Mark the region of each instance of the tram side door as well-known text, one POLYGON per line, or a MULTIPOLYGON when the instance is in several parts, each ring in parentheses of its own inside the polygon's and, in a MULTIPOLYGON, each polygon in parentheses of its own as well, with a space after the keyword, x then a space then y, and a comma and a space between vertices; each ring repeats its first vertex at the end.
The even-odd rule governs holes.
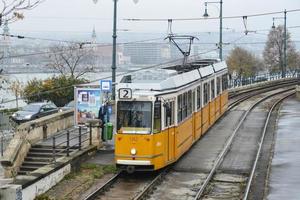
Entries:
POLYGON ((167 128, 168 126, 168 160, 169 162, 175 159, 175 128, 174 124, 175 110, 175 105, 174 101, 171 101, 167 103, 165 107, 165 124, 167 128))

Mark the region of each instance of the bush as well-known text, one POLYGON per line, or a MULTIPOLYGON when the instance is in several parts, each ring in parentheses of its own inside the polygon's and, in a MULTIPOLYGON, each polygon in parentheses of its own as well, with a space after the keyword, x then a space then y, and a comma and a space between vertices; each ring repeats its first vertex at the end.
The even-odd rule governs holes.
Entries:
POLYGON ((24 97, 28 102, 28 103, 32 102, 45 101, 45 100, 54 102, 59 107, 63 106, 70 101, 74 99, 74 85, 85 83, 88 81, 84 79, 74 79, 73 77, 69 77, 64 75, 63 75, 56 77, 54 76, 43 81, 41 80, 34 79, 28 82, 23 91, 24 97))

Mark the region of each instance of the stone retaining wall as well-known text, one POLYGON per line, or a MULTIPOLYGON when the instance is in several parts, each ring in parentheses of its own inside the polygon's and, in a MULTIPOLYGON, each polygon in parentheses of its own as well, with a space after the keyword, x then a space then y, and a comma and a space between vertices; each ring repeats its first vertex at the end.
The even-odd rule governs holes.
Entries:
POLYGON ((10 142, 4 153, 2 160, 1 158, 1 163, 5 170, 5 177, 9 178, 15 176, 19 169, 19 168, 27 154, 31 146, 35 144, 39 141, 45 138, 49 137, 53 135, 59 131, 72 127, 74 124, 74 115, 72 110, 68 111, 61 112, 22 124, 17 128, 14 138, 10 142))

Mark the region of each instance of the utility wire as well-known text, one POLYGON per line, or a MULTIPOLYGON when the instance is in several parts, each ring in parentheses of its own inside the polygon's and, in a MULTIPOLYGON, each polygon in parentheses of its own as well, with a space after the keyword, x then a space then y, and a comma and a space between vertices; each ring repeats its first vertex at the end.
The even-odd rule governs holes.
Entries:
MULTIPOLYGON (((62 40, 47 38, 33 37, 20 35, 6 34, 0 34, 0 36, 7 36, 13 38, 22 39, 39 40, 55 42, 67 43, 82 44, 91 44, 93 43, 89 42, 75 41, 66 40, 62 40)), ((156 40, 162 39, 164 38, 153 38, 155 39, 149 39, 137 41, 129 42, 126 43, 133 43, 144 42, 156 40)), ((103 45, 103 43, 99 43, 95 42, 94 44, 98 44, 103 45)))
MULTIPOLYGON (((117 76, 121 76, 126 75, 131 73, 140 71, 148 69, 156 68, 160 66, 164 66, 168 64, 172 64, 178 62, 182 60, 182 58, 178 59, 177 59, 155 65, 139 69, 129 72, 122 73, 117 75, 117 76)), ((71 87, 73 87, 76 85, 71 85, 67 86, 58 88, 54 88, 54 89, 42 92, 38 94, 27 96, 27 98, 29 97, 33 97, 45 94, 47 94, 62 90, 67 89, 71 87)), ((215 48, 189 57, 190 58, 195 58, 201 55, 218 50, 218 48, 215 48)), ((240 37, 226 44, 226 45, 233 44, 237 44, 236 42, 240 40, 247 35, 244 35, 240 37)), ((102 79, 108 79, 112 77, 110 76, 106 76, 108 77, 101 77, 103 78, 93 80, 86 83, 85 84, 96 82, 102 79)), ((16 99, 12 99, 10 100, 4 101, 0 103, 1 104, 3 104, 16 101, 14 100, 16 99)), ((25 97, 21 97, 23 98, 18 98, 21 100, 25 99, 25 97)))
MULTIPOLYGON (((122 73, 116 76, 121 76, 144 70, 149 69, 155 68, 169 64, 176 63, 183 60, 182 59, 182 58, 178 59, 177 59, 166 62, 139 69, 129 72, 122 73)), ((54 89, 38 93, 33 95, 27 96, 27 98, 34 97, 45 94, 47 94, 62 90, 67 89, 71 87, 73 87, 76 85, 71 85, 67 86, 58 88, 54 88, 54 89)), ((190 58, 196 58, 200 56, 201 55, 218 50, 218 48, 213 48, 215 49, 211 49, 189 57, 190 58)), ((96 82, 100 80, 107 79, 111 78, 111 76, 106 76, 108 77, 101 77, 103 78, 93 80, 86 83, 85 84, 96 82)), ((3 104, 13 102, 16 100, 14 99, 10 99, 12 100, 2 101, 0 104, 0 105, 3 104)), ((242 37, 236 39, 229 43, 235 42, 241 39, 242 37)), ((22 97, 18 99, 21 100, 25 99, 25 97, 22 97)))
MULTIPOLYGON (((122 20, 127 21, 158 21, 156 22, 162 21, 166 21, 170 20, 175 21, 190 21, 207 20, 213 20, 220 19, 220 17, 201 17, 199 18, 162 18, 148 18, 150 19, 142 18, 125 18, 122 20)), ((283 11, 279 11, 275 12, 270 12, 253 14, 236 16, 225 16, 221 18, 223 19, 233 19, 247 17, 256 17, 269 15, 280 14, 285 12, 283 11)), ((291 10, 287 10, 286 12, 299 12, 300 10, 300 9, 295 9, 291 10)))
POLYGON ((19 35, 7 34, 0 34, 0 36, 4 36, 13 38, 22 39, 40 40, 47 41, 55 42, 68 43, 75 43, 73 44, 84 43, 82 42, 71 41, 63 40, 52 39, 46 38, 32 37, 19 35))
MULTIPOLYGON (((162 66, 168 65, 169 64, 176 63, 183 60, 182 59, 181 57, 180 59, 176 59, 163 63, 158 64, 143 68, 132 71, 119 74, 116 76, 121 76, 144 70, 149 69, 156 68, 162 66)), ((77 85, 68 85, 68 86, 56 88, 47 91, 41 92, 37 94, 26 96, 26 99, 27 98, 39 96, 45 94, 47 94, 62 90, 64 90, 75 86, 77 85)), ((206 54, 210 52, 216 51, 219 48, 215 48, 204 52, 202 52, 196 55, 190 56, 195 58, 201 55, 206 54)), ((92 83, 100 80, 107 79, 111 78, 111 76, 106 76, 108 77, 103 77, 99 79, 91 80, 93 81, 88 81, 86 84, 92 83)), ((2 104, 13 102, 16 100, 14 99, 9 100, 0 102, 0 106, 2 104)), ((25 97, 20 97, 22 98, 17 98, 20 100, 24 100, 25 98, 25 97)))
MULTIPOLYGON (((0 36, 7 36, 12 38, 23 39, 40 40, 44 41, 57 42, 65 43, 80 44, 93 44, 90 42, 74 41, 66 40, 62 40, 47 38, 34 37, 28 36, 19 35, 9 34, 5 34, 1 33, 0 36)), ((268 31, 271 29, 259 29, 255 30, 250 30, 249 33, 251 32, 252 33, 259 34, 256 32, 263 31, 268 31)), ((288 27, 286 28, 300 28, 300 25, 297 25, 288 27)), ((222 29, 229 30, 230 30, 234 28, 229 28, 225 27, 222 29)), ((147 40, 143 40, 139 42, 146 42, 147 40)), ((95 44, 101 44, 103 43, 99 43, 95 42, 97 43, 92 43, 95 44)), ((243 31, 234 31, 237 32, 245 32, 243 31)), ((205 32, 199 32, 202 33, 207 33, 205 32)), ((151 40, 149 40, 147 41, 152 41, 152 38, 151 40)), ((156 38, 159 39, 163 39, 161 38, 156 38)), ((153 39, 153 40, 157 40, 155 39, 153 39)))
MULTIPOLYGON (((82 46, 85 44, 90 44, 88 43, 83 43, 85 42, 79 43, 78 41, 79 47, 77 48, 67 49, 56 51, 34 52, 36 53, 34 53, 22 54, 9 56, 5 56, 0 59, 8 59, 15 58, 32 56, 43 55, 49 55, 53 54, 66 52, 76 50, 87 49, 91 49, 97 47, 99 48, 104 47, 108 47, 113 45, 111 44, 101 44, 96 43, 96 45, 85 47, 87 46, 82 46)), ((141 40, 128 42, 118 43, 117 42, 118 47, 120 45, 124 45, 138 43, 148 42, 158 40, 162 40, 165 38, 155 38, 153 39, 141 40)))

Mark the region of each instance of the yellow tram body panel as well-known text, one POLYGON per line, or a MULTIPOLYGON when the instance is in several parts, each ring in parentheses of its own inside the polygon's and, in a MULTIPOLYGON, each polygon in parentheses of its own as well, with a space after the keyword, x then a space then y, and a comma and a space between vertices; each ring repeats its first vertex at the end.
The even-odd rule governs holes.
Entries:
POLYGON ((193 120, 191 116, 190 118, 188 118, 176 127, 176 136, 175 149, 176 159, 177 159, 185 152, 189 149, 193 142, 193 120))
POLYGON ((222 114, 227 110, 228 106, 228 91, 224 91, 221 95, 221 114, 222 114))
POLYGON ((194 112, 194 140, 198 140, 201 136, 202 130, 202 113, 200 109, 199 112, 198 110, 195 114, 194 112))
POLYGON ((215 106, 215 100, 212 100, 209 104, 209 126, 212 126, 214 124, 215 120, 215 109, 216 111, 215 106))
POLYGON ((202 135, 208 130, 209 126, 209 104, 205 105, 202 109, 202 135))
POLYGON ((221 115, 221 95, 218 95, 215 100, 215 115, 216 121, 221 115))

